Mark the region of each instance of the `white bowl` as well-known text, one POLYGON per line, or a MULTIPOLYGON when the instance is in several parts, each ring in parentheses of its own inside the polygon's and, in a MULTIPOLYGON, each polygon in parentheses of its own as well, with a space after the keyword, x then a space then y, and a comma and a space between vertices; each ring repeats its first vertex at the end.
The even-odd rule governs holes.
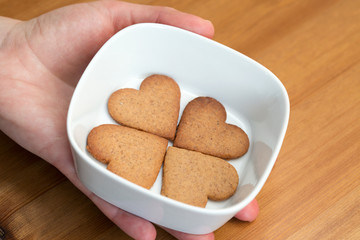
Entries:
POLYGON ((236 51, 214 41, 182 29, 158 24, 144 23, 131 26, 122 30, 113 36, 99 51, 87 67, 76 88, 69 107, 67 123, 67 129, 79 178, 87 188, 103 199, 122 209, 165 227, 193 234, 203 234, 211 232, 222 226, 239 211, 252 201, 259 192, 267 179, 278 155, 287 127, 289 115, 289 100, 285 89, 276 76, 258 63, 236 51), (181 91, 181 112, 189 101, 198 96, 210 96, 220 101, 226 108, 228 115, 227 123, 237 124, 248 134, 250 141, 249 151, 243 157, 228 161, 237 169, 240 181, 236 192, 230 199, 219 202, 209 201, 206 208, 191 206, 160 195, 162 169, 152 189, 148 190, 131 183, 107 170, 105 165, 94 159, 86 150, 86 141, 88 133, 93 127, 106 123, 116 123, 107 112, 107 100, 111 93, 118 89, 125 87, 138 88, 144 78, 155 73, 167 75, 173 78, 179 84, 181 91))

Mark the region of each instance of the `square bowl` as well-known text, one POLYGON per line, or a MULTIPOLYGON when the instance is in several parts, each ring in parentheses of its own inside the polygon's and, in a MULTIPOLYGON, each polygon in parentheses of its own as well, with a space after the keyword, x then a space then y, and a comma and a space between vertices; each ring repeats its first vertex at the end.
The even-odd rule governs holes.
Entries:
POLYGON ((288 123, 290 107, 287 92, 277 77, 260 64, 238 52, 214 41, 182 29, 161 24, 143 23, 125 28, 113 36, 96 54, 84 72, 75 90, 68 110, 67 131, 78 176, 86 187, 101 198, 118 207, 138 216, 165 227, 192 234, 205 234, 213 231, 220 227, 254 199, 263 186, 271 171, 281 147, 288 123), (240 158, 228 161, 238 170, 239 183, 235 194, 227 200, 218 202, 209 201, 205 208, 191 206, 160 195, 162 170, 152 188, 148 190, 130 182, 108 171, 105 165, 94 159, 86 150, 87 135, 93 127, 107 123, 116 124, 107 112, 107 101, 112 92, 125 87, 138 89, 142 80, 152 74, 162 74, 172 77, 178 84, 181 90, 180 120, 181 113, 188 102, 198 96, 210 96, 221 102, 227 110, 227 122, 238 125, 249 135, 250 145, 248 152, 240 158))

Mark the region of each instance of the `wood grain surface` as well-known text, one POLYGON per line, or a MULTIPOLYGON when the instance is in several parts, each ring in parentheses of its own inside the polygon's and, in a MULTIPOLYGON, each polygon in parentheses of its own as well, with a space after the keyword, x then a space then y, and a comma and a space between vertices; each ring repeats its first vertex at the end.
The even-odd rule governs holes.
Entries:
MULTIPOLYGON (((216 239, 360 239, 360 0, 302 0, 271 0, 267 1, 253 0, 234 1, 230 0, 167 1, 163 0, 144 0, 131 2, 154 5, 166 5, 211 20, 215 27, 215 40, 247 55, 270 69, 284 84, 290 97, 291 111, 288 129, 282 148, 270 177, 257 197, 260 207, 260 214, 254 222, 248 223, 233 219, 215 232, 216 239)), ((1 132, 0 137, 0 225, 6 232, 8 239, 130 239, 98 210, 93 203, 78 190, 54 167, 23 149, 1 132)), ((0 15, 26 20, 53 9, 81 1, 71 0, 0 0, 0 15)), ((157 239, 173 239, 170 235, 158 227, 157 239)))

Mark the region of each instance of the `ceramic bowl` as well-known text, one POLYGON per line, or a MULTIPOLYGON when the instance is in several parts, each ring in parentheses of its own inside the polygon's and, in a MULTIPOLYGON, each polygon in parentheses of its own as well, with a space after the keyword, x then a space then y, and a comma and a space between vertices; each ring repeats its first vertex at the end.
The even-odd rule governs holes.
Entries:
POLYGON ((67 129, 78 176, 86 187, 101 198, 122 209, 162 226, 184 232, 195 234, 206 234, 219 228, 254 199, 265 183, 275 162, 284 138, 289 118, 289 102, 286 90, 277 77, 259 63, 236 51, 214 41, 185 30, 160 24, 142 23, 125 28, 113 36, 96 54, 84 72, 75 90, 68 110, 67 129), (160 195, 162 169, 152 188, 148 190, 129 182, 107 170, 105 165, 94 159, 86 150, 87 135, 93 127, 106 123, 116 123, 107 112, 107 101, 112 92, 125 87, 138 88, 142 80, 152 74, 162 74, 170 76, 179 84, 182 96, 180 114, 188 102, 198 96, 210 96, 221 102, 227 110, 227 122, 238 125, 248 134, 250 141, 249 151, 241 158, 228 161, 236 168, 239 175, 239 183, 236 193, 228 200, 217 202, 210 200, 205 208, 191 206, 160 195))

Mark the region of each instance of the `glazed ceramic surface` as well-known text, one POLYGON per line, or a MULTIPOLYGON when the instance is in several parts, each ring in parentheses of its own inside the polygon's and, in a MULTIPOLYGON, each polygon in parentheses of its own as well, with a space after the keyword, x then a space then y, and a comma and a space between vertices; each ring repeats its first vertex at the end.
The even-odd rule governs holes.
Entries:
POLYGON ((88 66, 75 89, 68 111, 67 128, 78 176, 85 186, 100 197, 118 207, 160 225, 180 231, 196 234, 203 234, 211 232, 222 226, 240 210, 250 203, 260 191, 269 175, 278 155, 287 127, 289 115, 289 101, 285 88, 277 77, 260 64, 236 51, 209 39, 181 29, 159 24, 144 23, 128 27, 115 34, 98 52, 88 66), (107 170, 105 165, 94 159, 86 150, 87 135, 93 127, 106 123, 116 124, 107 112, 107 101, 112 92, 125 87, 138 89, 142 80, 152 74, 162 74, 170 76, 179 84, 182 96, 180 114, 188 102, 198 96, 210 96, 221 102, 227 110, 227 122, 238 125, 248 134, 250 141, 249 151, 241 158, 228 161, 236 168, 239 175, 239 183, 236 193, 227 200, 219 202, 209 201, 206 208, 194 207, 165 197, 160 194, 162 169, 152 188, 148 190, 131 183, 107 170))

